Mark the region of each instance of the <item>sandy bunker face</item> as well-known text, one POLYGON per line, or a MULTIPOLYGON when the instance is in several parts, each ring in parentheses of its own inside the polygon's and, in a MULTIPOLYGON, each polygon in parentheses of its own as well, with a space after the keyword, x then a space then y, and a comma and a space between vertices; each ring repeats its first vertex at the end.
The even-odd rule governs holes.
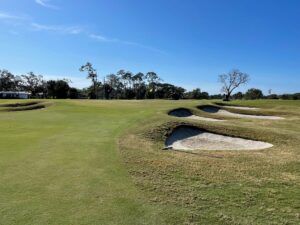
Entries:
POLYGON ((235 109, 246 110, 257 110, 260 108, 253 107, 241 106, 237 105, 233 105, 221 103, 214 103, 217 105, 224 106, 222 107, 235 109))
POLYGON ((223 107, 235 109, 246 110, 257 110, 260 108, 251 107, 237 106, 226 106, 228 105, 225 106, 223 107))
POLYGON ((176 150, 256 150, 269 148, 273 146, 272 144, 264 142, 258 141, 249 140, 241 138, 232 137, 211 133, 195 127, 182 126, 175 129, 167 139, 165 144, 166 146, 176 150))
POLYGON ((285 119, 282 117, 274 116, 270 116, 252 115, 242 114, 229 112, 229 111, 222 109, 218 107, 212 106, 206 106, 199 108, 202 110, 209 113, 214 113, 225 116, 228 116, 242 118, 262 119, 276 120, 283 119, 285 119))
POLYGON ((222 120, 216 119, 204 117, 197 116, 192 114, 193 113, 189 110, 184 108, 180 108, 173 110, 167 114, 169 115, 177 117, 181 117, 189 119, 199 120, 208 121, 213 121, 217 122, 220 121, 224 121, 222 120))

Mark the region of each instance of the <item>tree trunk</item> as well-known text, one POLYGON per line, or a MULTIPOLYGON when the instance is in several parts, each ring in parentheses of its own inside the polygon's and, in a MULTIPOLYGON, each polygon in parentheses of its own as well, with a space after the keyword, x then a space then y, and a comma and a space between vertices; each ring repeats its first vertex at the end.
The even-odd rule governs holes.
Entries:
POLYGON ((225 95, 225 97, 224 101, 230 101, 230 93, 229 93, 225 95))

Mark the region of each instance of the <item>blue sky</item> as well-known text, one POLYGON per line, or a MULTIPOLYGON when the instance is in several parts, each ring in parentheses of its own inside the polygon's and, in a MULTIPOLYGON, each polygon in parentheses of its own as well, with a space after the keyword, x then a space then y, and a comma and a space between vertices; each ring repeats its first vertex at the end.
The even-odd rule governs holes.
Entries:
POLYGON ((167 82, 182 86, 189 90, 198 87, 210 93, 219 93, 220 85, 217 81, 218 74, 224 73, 236 68, 251 75, 251 82, 239 90, 243 91, 252 87, 261 88, 266 94, 268 89, 272 89, 274 93, 295 92, 300 92, 300 1, 293 0, 184 0, 70 0, 0 0, 0 68, 9 70, 15 73, 24 73, 32 71, 38 74, 42 74, 48 79, 67 77, 73 81, 73 86, 80 87, 88 86, 90 82, 85 79, 86 75, 79 72, 78 68, 89 60, 97 69, 100 77, 123 69, 138 72, 155 71, 167 82))

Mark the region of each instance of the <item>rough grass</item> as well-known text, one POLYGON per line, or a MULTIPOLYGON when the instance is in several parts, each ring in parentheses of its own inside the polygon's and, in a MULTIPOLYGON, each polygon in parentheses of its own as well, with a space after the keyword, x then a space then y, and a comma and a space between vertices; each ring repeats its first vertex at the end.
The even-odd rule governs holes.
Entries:
POLYGON ((152 201, 165 206, 172 205, 184 210, 184 216, 178 219, 179 223, 196 224, 298 224, 300 217, 299 211, 300 191, 300 177, 299 148, 296 146, 300 144, 299 133, 299 120, 295 120, 293 114, 298 114, 299 106, 294 101, 284 112, 288 121, 275 122, 251 120, 251 124, 246 120, 238 119, 222 123, 209 123, 201 121, 193 121, 192 124, 211 132, 269 142, 275 145, 269 150, 232 152, 220 151, 197 151, 193 153, 187 153, 161 150, 165 139, 172 131, 176 127, 180 125, 191 125, 191 121, 175 120, 166 123, 158 118, 152 118, 155 124, 140 126, 132 130, 130 135, 120 141, 126 163, 136 183, 148 196, 152 201), (289 126, 296 123, 292 130, 289 126))
MULTIPOLYGON (((49 102, 53 105, 43 110, 36 110, 12 112, 0 112, 0 224, 8 225, 13 224, 297 224, 300 218, 299 212, 300 180, 299 150, 300 140, 300 101, 241 101, 234 104, 258 107, 265 111, 284 112, 287 120, 275 121, 227 118, 224 122, 213 123, 208 121, 187 121, 183 118, 170 117, 166 114, 172 109, 182 107, 190 109, 194 112, 203 115, 196 107, 201 104, 212 104, 208 101, 118 101, 58 100, 49 102), (244 152, 212 151, 201 151, 194 154, 162 150, 164 139, 173 128, 184 123, 190 123, 214 132, 271 142, 275 147, 265 150, 244 152)), ((0 104, 11 104, 19 102, 10 100, 0 100, 0 104)))

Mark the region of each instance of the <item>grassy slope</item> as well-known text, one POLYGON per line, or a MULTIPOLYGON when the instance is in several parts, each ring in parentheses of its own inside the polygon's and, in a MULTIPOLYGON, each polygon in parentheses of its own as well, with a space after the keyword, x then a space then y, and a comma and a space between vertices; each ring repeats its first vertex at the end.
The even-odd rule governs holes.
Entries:
POLYGON ((234 103, 264 108, 261 111, 280 112, 288 119, 280 121, 241 119, 228 119, 221 123, 214 123, 194 120, 193 124, 217 132, 259 140, 268 141, 275 145, 272 149, 257 151, 199 151, 197 155, 177 152, 161 151, 162 143, 160 137, 166 133, 168 126, 172 126, 182 120, 158 114, 152 118, 152 124, 139 125, 126 134, 127 138, 120 141, 123 157, 135 182, 147 195, 151 201, 161 205, 176 206, 182 210, 182 223, 197 224, 298 224, 300 217, 299 211, 300 193, 300 157, 299 153, 300 137, 300 102, 290 101, 244 101, 234 103), (148 135, 153 139, 161 143, 158 144, 140 134, 144 130, 155 131, 159 135, 148 135), (166 121, 174 121, 167 124, 166 121))
MULTIPOLYGON (((288 136, 284 146, 275 147, 269 150, 250 153, 215 152, 200 156, 160 151, 161 143, 155 144, 140 134, 144 127, 148 130, 167 121, 180 121, 163 114, 169 109, 182 106, 193 108, 198 105, 199 101, 56 101, 51 107, 41 110, 18 112, 0 112, 0 224, 143 224, 214 223, 242 223, 295 222, 299 217, 296 206, 299 201, 299 137, 300 129, 299 116, 300 103, 291 101, 250 101, 237 103, 263 107, 270 107, 275 111, 295 112, 287 121, 276 121, 230 120, 219 125, 236 127, 247 126, 254 131, 261 129, 272 132, 271 138, 280 137, 280 132, 288 136), (118 140, 121 144, 118 151, 118 140)), ((1 100, 0 104, 14 102, 1 100)), ((207 122, 197 122, 202 126, 207 122)))

